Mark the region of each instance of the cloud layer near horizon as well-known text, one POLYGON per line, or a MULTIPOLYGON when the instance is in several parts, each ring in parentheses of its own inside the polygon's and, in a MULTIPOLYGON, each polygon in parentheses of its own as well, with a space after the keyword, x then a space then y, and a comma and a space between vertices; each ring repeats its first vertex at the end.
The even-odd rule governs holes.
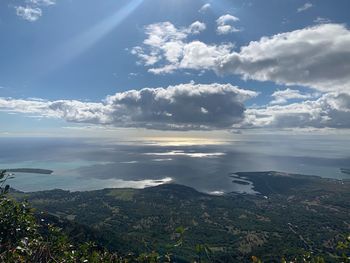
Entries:
POLYGON ((277 105, 254 109, 248 109, 245 113, 244 122, 239 124, 238 128, 320 128, 350 128, 350 93, 329 93, 325 94, 316 100, 310 100, 284 105, 277 105))
POLYGON ((230 129, 233 124, 237 124, 243 121, 245 109, 244 102, 258 95, 256 92, 242 89, 228 84, 199 84, 190 83, 164 88, 146 88, 139 90, 131 90, 109 96, 103 102, 97 103, 72 100, 45 101, 39 100, 23 100, 8 98, 0 98, 0 111, 24 113, 45 117, 61 118, 69 122, 111 125, 118 127, 137 127, 164 130, 199 130, 222 129, 230 129))
MULTIPOLYGON (((262 128, 350 128, 350 94, 345 92, 339 93, 327 93, 314 100, 308 100, 285 105, 270 105, 259 108, 245 108, 244 102, 257 96, 256 92, 238 88, 229 84, 199 84, 189 83, 165 88, 147 88, 139 90, 132 90, 108 96, 103 102, 84 102, 73 100, 67 100, 47 101, 30 99, 26 100, 7 98, 0 98, 0 111, 30 114, 39 117, 47 117, 64 119, 69 122, 108 125, 119 127, 131 127, 164 130, 220 130, 262 128)), ((280 91, 289 94, 290 90, 280 91)))

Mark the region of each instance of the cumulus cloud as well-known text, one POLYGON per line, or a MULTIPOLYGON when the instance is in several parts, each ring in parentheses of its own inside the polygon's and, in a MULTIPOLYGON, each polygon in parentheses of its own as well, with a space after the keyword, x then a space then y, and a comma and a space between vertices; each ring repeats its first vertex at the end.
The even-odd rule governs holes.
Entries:
POLYGON ((350 128, 350 93, 331 93, 325 94, 318 99, 313 101, 308 100, 303 102, 286 105, 278 105, 255 109, 246 109, 244 123, 240 123, 240 127, 253 128, 332 128, 350 128))
POLYGON ((46 6, 55 5, 56 3, 56 1, 54 0, 28 0, 27 3, 30 3, 34 5, 41 6, 46 6))
POLYGON ((21 18, 30 22, 33 22, 39 19, 42 15, 42 10, 39 8, 35 8, 28 6, 17 6, 16 8, 15 6, 17 16, 21 17, 21 18))
MULTIPOLYGON (((235 52, 233 43, 217 44, 207 44, 198 40, 188 41, 188 29, 179 31, 169 23, 170 29, 166 36, 156 39, 157 45, 163 47, 173 44, 172 48, 164 48, 162 52, 152 50, 159 60, 153 64, 149 71, 156 74, 163 74, 185 69, 198 70, 213 70, 219 75, 231 74, 239 75, 244 79, 250 79, 260 81, 270 81, 288 86, 303 86, 316 90, 310 94, 303 93, 296 89, 277 90, 272 95, 272 100, 269 105, 259 108, 250 108, 244 111, 244 117, 235 122, 231 120, 232 128, 332 128, 350 128, 350 100, 350 32, 344 24, 322 24, 293 31, 274 35, 270 37, 263 37, 257 41, 252 41, 235 52), (303 100, 289 104, 290 100, 303 100), (168 49, 174 52, 169 53, 168 49)), ((207 108, 196 108, 200 114, 207 114, 207 108)), ((218 127, 228 127, 228 122, 224 125, 214 125, 218 127)), ((203 127, 209 125, 202 122, 203 127)), ((144 53, 149 56, 153 53, 144 53)), ((145 41, 145 45, 151 45, 145 41)), ((174 122, 175 127, 178 123, 174 122)))
POLYGON ((143 41, 143 46, 136 46, 130 52, 139 58, 139 63, 148 66, 153 66, 148 71, 155 74, 162 74, 171 73, 179 69, 191 69, 214 68, 216 64, 216 59, 230 53, 234 44, 209 45, 197 40, 188 41, 188 37, 197 35, 206 29, 206 25, 201 22, 197 21, 186 27, 178 28, 169 22, 165 22, 153 24, 146 26, 145 31, 147 38, 143 41))
POLYGON ((200 13, 205 13, 211 8, 211 4, 209 3, 207 3, 203 5, 199 10, 200 13))
POLYGON ((177 70, 213 70, 219 75, 231 74, 240 75, 245 79, 251 79, 261 81, 270 81, 288 86, 295 85, 310 87, 322 92, 349 90, 350 84, 350 30, 343 24, 322 24, 293 31, 274 35, 270 37, 263 37, 257 41, 252 41, 247 45, 241 47, 239 51, 233 51, 234 43, 216 44, 207 44, 198 40, 188 41, 189 28, 180 30, 170 23, 166 22, 162 24, 151 25, 146 33, 148 37, 144 42, 144 47, 135 47, 134 52, 138 56, 143 64, 147 66, 151 65, 149 72, 160 74, 172 73, 177 70))
POLYGON ((317 17, 317 18, 313 20, 314 23, 321 24, 331 23, 332 21, 328 18, 321 17, 317 17))
POLYGON ((217 33, 222 35, 223 34, 227 34, 235 32, 239 32, 242 30, 237 28, 236 28, 233 23, 239 21, 239 18, 236 17, 228 14, 221 16, 216 20, 217 26, 217 33))
POLYGON ((209 69, 215 67, 217 57, 225 56, 225 55, 229 54, 234 45, 229 44, 225 44, 217 46, 215 45, 207 45, 202 42, 198 41, 194 41, 187 44, 183 46, 183 55, 179 64, 179 68, 190 69, 200 69, 204 68, 209 69))
POLYGON ((271 104, 284 104, 293 99, 310 99, 316 96, 318 94, 310 94, 304 93, 306 94, 301 93, 299 90, 291 89, 288 88, 284 90, 278 90, 274 92, 271 96, 274 98, 270 103, 271 104))
MULTIPOLYGON (((229 84, 199 84, 189 83, 165 88, 146 88, 139 90, 131 90, 108 96, 103 102, 84 102, 73 100, 48 101, 35 99, 22 99, 0 98, 0 111, 29 114, 40 117, 57 118, 63 119, 69 122, 105 125, 119 127, 134 127, 163 130, 196 130, 270 128, 350 128, 350 92, 333 92, 321 95, 318 99, 308 100, 285 105, 281 104, 272 104, 259 108, 250 108, 246 109, 244 105, 245 101, 258 96, 256 92, 238 88, 229 84)), ((282 97, 287 100, 291 97, 308 97, 308 95, 292 91, 276 93, 276 98, 282 97)))
POLYGON ((197 21, 193 23, 189 26, 188 31, 189 33, 194 34, 198 34, 205 30, 206 29, 206 25, 204 23, 197 21))
POLYGON ((307 86, 323 92, 349 90, 350 84, 350 32, 344 25, 336 24, 323 24, 290 32, 275 35, 271 37, 264 37, 257 41, 250 42, 248 45, 241 48, 240 52, 234 52, 226 56, 219 59, 218 72, 222 74, 240 74, 246 79, 252 79, 262 81, 273 81, 279 84, 307 86))
POLYGON ((89 103, 72 100, 44 101, 46 100, 30 99, 25 100, 23 99, 0 98, 0 110, 2 111, 22 113, 34 114, 38 116, 60 118, 64 119, 68 121, 106 124, 109 122, 108 117, 109 108, 101 103, 89 103))
POLYGON ((313 7, 313 4, 308 2, 306 3, 302 6, 297 9, 297 12, 302 12, 307 10, 313 7))
POLYGON ((179 69, 214 69, 215 67, 217 58, 230 54, 234 44, 209 45, 197 40, 188 41, 188 37, 197 35, 206 29, 206 25, 201 22, 197 21, 186 27, 178 28, 169 22, 165 22, 153 24, 146 26, 145 31, 147 37, 144 41, 142 46, 136 46, 130 51, 140 59, 138 63, 147 66, 151 66, 148 71, 155 74, 163 74, 172 73, 179 69))
POLYGON ((22 100, 7 98, 0 98, 0 111, 25 113, 48 117, 61 118, 70 122, 90 123, 95 124, 112 125, 118 127, 140 127, 152 129, 183 130, 218 129, 229 129, 233 124, 240 123, 243 119, 245 108, 243 103, 247 100, 257 96, 256 92, 248 90, 240 89, 229 84, 199 84, 190 83, 164 88, 146 88, 139 90, 131 90, 113 95, 106 98, 104 102, 98 103, 84 102, 72 100, 47 101, 29 100, 22 100))
POLYGON ((57 1, 53 0, 26 0, 25 3, 25 7, 24 5, 20 6, 15 6, 15 8, 17 16, 21 17, 21 18, 30 22, 34 22, 38 20, 42 15, 42 7, 45 6, 55 5, 57 1))

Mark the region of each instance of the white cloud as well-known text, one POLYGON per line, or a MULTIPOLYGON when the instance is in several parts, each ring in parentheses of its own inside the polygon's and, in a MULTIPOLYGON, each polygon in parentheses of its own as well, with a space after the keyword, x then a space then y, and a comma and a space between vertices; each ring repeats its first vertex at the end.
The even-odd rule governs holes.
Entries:
POLYGON ((350 128, 350 93, 328 93, 316 100, 312 101, 304 101, 299 103, 295 103, 287 105, 281 105, 269 106, 265 108, 253 109, 247 109, 245 114, 246 116, 244 121, 239 127, 254 128, 350 128))
POLYGON ((30 4, 36 5, 39 6, 47 6, 54 5, 56 4, 56 0, 27 0, 27 3, 30 4))
POLYGON ((230 22, 234 22, 239 21, 239 18, 236 17, 229 14, 225 14, 225 15, 219 17, 216 21, 218 25, 221 25, 226 24, 230 22))
POLYGON ((148 71, 155 74, 164 74, 171 73, 178 69, 198 69, 202 67, 214 67, 216 58, 222 56, 229 54, 233 46, 232 44, 214 45, 207 45, 197 40, 188 41, 189 36, 193 36, 198 34, 206 29, 206 25, 202 22, 196 21, 187 27, 177 28, 170 22, 166 22, 148 25, 145 30, 147 37, 144 41, 142 47, 138 46, 133 48, 131 53, 135 55, 140 59, 139 63, 148 66, 153 66, 148 71))
POLYGON ((149 72, 154 74, 157 75, 166 74, 170 74, 174 72, 178 69, 178 66, 175 64, 168 64, 170 65, 166 65, 162 67, 156 68, 152 68, 148 70, 149 72))
POLYGON ((306 3, 302 6, 297 9, 297 12, 302 12, 307 10, 313 7, 313 4, 308 2, 306 3))
POLYGON ((26 99, 28 100, 20 99, 4 98, 0 98, 0 110, 9 112, 31 114, 35 114, 39 116, 46 117, 61 118, 67 120, 67 121, 80 122, 98 123, 105 124, 109 122, 108 117, 109 108, 104 106, 102 103, 90 103, 77 101, 73 100, 69 100, 47 101, 35 99, 26 99))
MULTIPOLYGON (((233 51, 233 44, 209 45, 200 41, 187 41, 189 29, 179 31, 169 23, 167 33, 156 42, 162 48, 153 50, 158 59, 152 66, 149 71, 155 74, 162 74, 171 73, 179 69, 204 70, 212 70, 219 74, 239 74, 245 79, 251 79, 261 81, 272 81, 279 84, 305 86, 324 93, 314 92, 310 94, 302 93, 298 90, 289 88, 277 91, 272 94, 273 99, 268 106, 256 109, 252 108, 244 111, 244 117, 229 122, 218 121, 222 124, 215 124, 202 123, 198 125, 186 123, 174 123, 165 125, 166 129, 206 129, 214 127, 228 127, 230 122, 233 128, 350 128, 349 96, 350 90, 350 32, 344 25, 334 24, 324 24, 262 38, 260 40, 251 42, 237 51, 233 51), (297 103, 283 105, 294 99, 307 100, 297 103)), ((202 117, 211 112, 204 106, 196 108, 202 117)), ((163 124, 153 123, 151 128, 165 129, 163 124)), ((153 53, 145 53, 149 56, 153 53)))
POLYGON ((217 33, 221 35, 223 35, 235 32, 239 32, 241 30, 239 30, 233 26, 231 25, 221 25, 223 26, 218 26, 217 29, 217 33))
POLYGON ((200 69, 205 68, 207 69, 214 68, 216 64, 216 59, 229 54, 233 47, 233 45, 229 44, 224 44, 219 46, 213 45, 207 45, 202 42, 198 41, 194 41, 187 44, 183 46, 183 55, 179 67, 185 69, 200 69))
POLYGON ((288 88, 284 90, 278 90, 274 92, 271 96, 274 98, 270 103, 271 104, 284 104, 293 99, 310 99, 316 96, 314 95, 316 94, 302 94, 299 90, 291 89, 288 88))
POLYGON ((227 14, 220 17, 216 20, 217 26, 217 33, 220 34, 227 34, 235 32, 239 32, 242 30, 237 28, 232 24, 235 22, 239 21, 239 17, 238 19, 237 17, 227 14))
POLYGON ((182 42, 178 44, 178 49, 174 49, 169 46, 165 45, 166 48, 164 52, 163 58, 168 64, 163 66, 150 68, 149 71, 154 74, 167 74, 172 73, 179 69, 191 69, 202 70, 203 68, 208 69, 215 69, 217 64, 217 58, 230 54, 233 47, 233 44, 225 44, 217 46, 215 45, 208 45, 200 41, 191 41, 193 42, 186 43, 182 42), (174 57, 168 56, 172 52, 176 52, 174 57))
POLYGON ((28 21, 33 22, 39 19, 42 15, 42 10, 39 8, 35 8, 28 6, 17 6, 16 8, 15 6, 17 16, 21 17, 23 19, 28 21))
POLYGON ((323 24, 290 32, 278 34, 271 37, 264 37, 257 41, 252 41, 246 46, 241 47, 240 52, 235 52, 217 59, 218 63, 217 70, 220 74, 239 74, 245 79, 252 79, 260 81, 273 81, 279 84, 307 86, 323 92, 349 90, 350 86, 350 32, 344 25, 336 24, 323 24))
MULTIPOLYGON (((350 92, 333 92, 325 94, 318 98, 285 105, 270 105, 259 108, 245 108, 244 102, 258 95, 255 91, 240 89, 229 84, 199 84, 189 83, 165 88, 131 90, 106 97, 104 101, 99 103, 68 100, 49 101, 33 99, 22 99, 0 98, 0 111, 11 113, 22 113, 31 116, 54 118, 59 118, 74 123, 83 123, 96 124, 119 127, 136 127, 163 130, 200 130, 227 129, 276 128, 280 129, 287 128, 346 128, 350 128, 350 92)), ((291 97, 305 98, 309 96, 292 90, 275 96, 277 98, 282 97, 287 100, 291 97)))
POLYGON ((195 130, 218 129, 228 129, 234 124, 242 121, 245 108, 243 102, 258 95, 253 91, 240 89, 229 84, 199 84, 189 83, 165 88, 146 88, 139 90, 131 90, 113 95, 107 97, 105 101, 100 103, 84 102, 72 100, 47 101, 29 100, 23 100, 7 98, 0 98, 0 111, 30 114, 43 117, 47 117, 60 118, 70 122, 110 125, 118 127, 140 127, 152 129, 167 130, 195 130))
POLYGON ((205 13, 211 8, 211 4, 209 3, 207 3, 203 5, 199 10, 200 13, 205 13))
POLYGON ((206 25, 204 23, 197 21, 193 23, 189 26, 188 31, 189 33, 194 34, 198 34, 205 30, 206 29, 206 25))
MULTIPOLYGON (((146 54, 143 48, 139 46, 135 46, 131 51, 131 54, 138 56, 145 66, 149 66, 153 65, 163 58, 157 53, 153 51, 148 54, 146 54)), ((137 62, 140 63, 142 62, 137 62)))
POLYGON ((183 69, 208 70, 213 70, 219 75, 231 74, 240 75, 245 79, 251 79, 261 81, 270 81, 288 86, 295 85, 309 87, 322 92, 350 90, 350 32, 345 25, 337 24, 322 24, 293 31, 274 35, 270 37, 263 37, 257 41, 252 41, 247 45, 241 47, 239 51, 233 51, 234 45, 230 43, 209 45, 200 41, 187 41, 188 33, 175 28, 171 23, 167 22, 157 34, 149 34, 142 47, 138 47, 141 51, 135 52, 146 66, 150 64, 142 56, 150 56, 152 60, 152 68, 148 71, 157 74, 164 74, 183 69))
POLYGON ((48 6, 56 4, 56 0, 26 0, 25 2, 26 6, 16 6, 15 8, 17 16, 21 17, 21 18, 30 22, 34 22, 38 20, 42 15, 42 7, 48 6))
POLYGON ((127 75, 130 77, 136 77, 140 74, 133 72, 131 72, 127 75))
POLYGON ((319 24, 325 24, 333 22, 330 20, 331 19, 321 17, 317 17, 313 22, 319 24))

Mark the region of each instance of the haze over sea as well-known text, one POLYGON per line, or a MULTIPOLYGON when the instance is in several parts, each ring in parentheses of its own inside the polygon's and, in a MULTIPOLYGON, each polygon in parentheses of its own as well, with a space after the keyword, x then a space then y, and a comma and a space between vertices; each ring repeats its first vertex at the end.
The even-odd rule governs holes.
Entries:
POLYGON ((12 187, 22 191, 32 191, 54 189, 58 188, 75 191, 80 191, 115 187, 120 188, 128 187, 141 188, 172 182, 192 187, 203 192, 218 194, 230 192, 252 192, 251 185, 242 185, 234 183, 230 173, 242 171, 276 171, 314 175, 337 179, 350 178, 347 174, 341 173, 340 168, 350 168, 350 142, 345 135, 330 136, 326 135, 315 135, 311 133, 307 135, 249 135, 233 134, 231 139, 218 141, 206 138, 184 138, 180 139, 172 138, 147 138, 126 141, 113 139, 73 138, 0 138, 0 165, 1 169, 16 168, 37 168, 50 169, 55 172, 51 175, 17 173, 11 183, 12 187))

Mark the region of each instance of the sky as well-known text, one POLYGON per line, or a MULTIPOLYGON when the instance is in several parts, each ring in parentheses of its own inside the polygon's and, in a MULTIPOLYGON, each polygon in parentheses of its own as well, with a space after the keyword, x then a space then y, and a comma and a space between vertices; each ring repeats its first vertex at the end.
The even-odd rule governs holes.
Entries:
POLYGON ((196 136, 204 133, 209 136, 267 131, 271 133, 283 131, 319 131, 323 133, 348 133, 350 125, 350 2, 346 0, 303 1, 299 0, 218 0, 214 1, 190 0, 2 0, 0 4, 0 126, 0 136, 104 136, 181 135, 196 136))

